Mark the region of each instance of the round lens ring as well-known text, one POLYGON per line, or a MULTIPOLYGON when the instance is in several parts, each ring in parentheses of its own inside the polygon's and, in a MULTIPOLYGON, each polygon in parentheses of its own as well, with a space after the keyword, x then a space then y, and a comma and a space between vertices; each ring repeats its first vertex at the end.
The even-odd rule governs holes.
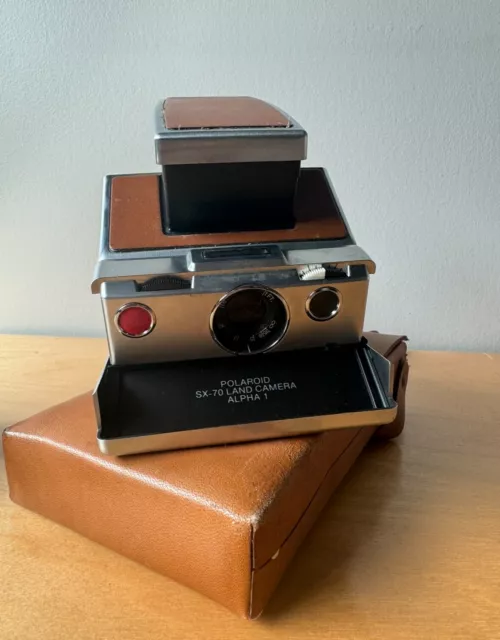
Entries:
POLYGON ((154 328, 156 323, 156 319, 152 310, 146 305, 138 303, 127 303, 118 309, 114 318, 116 327, 124 337, 135 338, 140 338, 149 334, 154 328))
POLYGON ((306 311, 309 317, 316 321, 326 321, 336 316, 340 308, 341 301, 340 298, 340 294, 336 289, 328 287, 321 287, 311 293, 306 302, 306 311))
POLYGON ((275 347, 285 335, 289 322, 289 313, 287 305, 281 296, 270 288, 258 285, 244 285, 225 294, 218 302, 212 312, 210 319, 210 331, 215 342, 223 349, 235 355, 245 355, 262 353, 275 347))

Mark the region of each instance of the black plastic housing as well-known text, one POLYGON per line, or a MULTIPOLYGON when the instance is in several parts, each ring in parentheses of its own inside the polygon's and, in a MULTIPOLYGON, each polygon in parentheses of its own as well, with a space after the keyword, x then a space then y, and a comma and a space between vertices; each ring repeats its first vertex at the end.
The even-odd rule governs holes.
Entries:
POLYGON ((293 208, 300 168, 300 161, 166 165, 162 167, 163 223, 165 233, 184 234, 228 232, 293 228, 295 221, 293 208))
MULTIPOLYGON (((226 442, 283 436, 278 430, 274 436, 265 434, 265 424, 280 421, 297 420, 296 434, 310 432, 305 419, 301 431, 301 419, 317 416, 337 416, 336 425, 350 427, 377 423, 378 413, 393 409, 395 404, 388 395, 373 364, 373 352, 363 340, 360 344, 247 356, 143 365, 118 366, 107 364, 95 394, 99 423, 98 437, 100 442, 166 434, 192 433, 183 442, 182 447, 211 443, 201 433, 207 429, 211 434, 218 429, 231 426, 226 442), (264 431, 256 434, 255 423, 264 424, 264 431), (246 425, 254 426, 245 434, 246 425), (338 418, 345 414, 345 424, 338 418)), ((173 439, 171 448, 166 438, 162 442, 162 449, 178 448, 179 438, 173 439)), ((106 448, 113 452, 113 446, 106 448)))

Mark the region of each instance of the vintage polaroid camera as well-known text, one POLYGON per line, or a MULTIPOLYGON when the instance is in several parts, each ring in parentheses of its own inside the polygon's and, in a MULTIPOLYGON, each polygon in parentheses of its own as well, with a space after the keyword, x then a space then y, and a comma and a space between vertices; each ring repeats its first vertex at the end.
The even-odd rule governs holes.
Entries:
POLYGON ((156 116, 156 159, 162 174, 115 175, 105 178, 100 255, 91 289, 101 295, 110 356, 94 394, 100 450, 116 455, 281 437, 323 430, 390 423, 398 408, 389 393, 390 363, 368 346, 362 336, 369 277, 376 265, 355 242, 324 169, 299 166, 306 155, 307 134, 299 124, 283 112, 262 101, 248 97, 214 98, 169 98, 159 105, 156 116))

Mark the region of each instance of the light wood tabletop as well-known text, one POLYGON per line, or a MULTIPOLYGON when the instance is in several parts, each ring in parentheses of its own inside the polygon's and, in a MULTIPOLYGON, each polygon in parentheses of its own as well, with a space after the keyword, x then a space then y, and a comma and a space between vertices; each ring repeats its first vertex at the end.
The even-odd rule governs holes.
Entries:
MULTIPOLYGON (((500 638, 500 355, 440 352, 412 352, 405 433, 394 443, 369 445, 330 502, 285 575, 264 615, 254 623, 240 619, 213 602, 9 501, 3 460, 0 473, 0 639, 105 639, 260 638, 423 639, 500 638)), ((0 337, 0 427, 5 427, 47 407, 93 387, 107 355, 105 340, 11 336, 0 337)))

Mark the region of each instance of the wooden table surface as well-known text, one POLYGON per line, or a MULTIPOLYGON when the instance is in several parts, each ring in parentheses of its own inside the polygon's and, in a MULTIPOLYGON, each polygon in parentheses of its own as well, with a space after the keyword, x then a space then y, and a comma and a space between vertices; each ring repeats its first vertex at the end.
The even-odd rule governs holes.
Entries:
MULTIPOLYGON (((207 599, 10 502, 2 461, 0 476, 0 639, 174 639, 318 638, 365 639, 500 638, 500 355, 444 352, 412 352, 406 430, 398 442, 368 447, 331 501, 297 555, 261 620, 250 622, 238 618, 207 599)), ((6 426, 94 386, 107 350, 104 340, 8 336, 0 337, 0 426, 6 426)))

